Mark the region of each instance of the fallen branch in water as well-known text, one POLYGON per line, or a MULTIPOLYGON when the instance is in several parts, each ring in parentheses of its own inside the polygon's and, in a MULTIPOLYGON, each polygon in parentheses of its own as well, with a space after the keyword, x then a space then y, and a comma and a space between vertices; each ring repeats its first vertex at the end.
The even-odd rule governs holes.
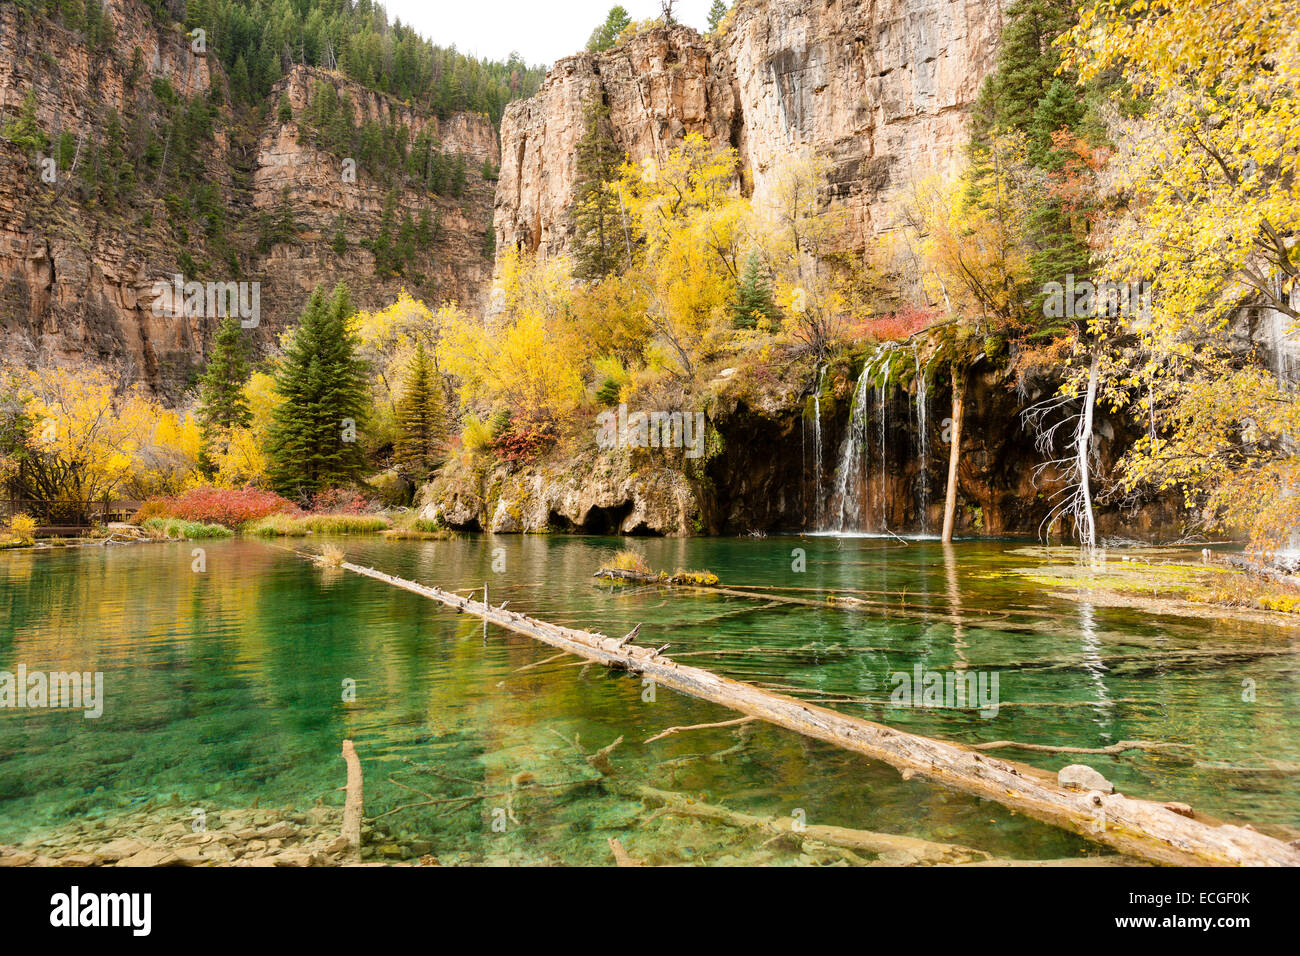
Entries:
POLYGON ((1037 744, 1006 740, 999 740, 969 746, 974 750, 1018 749, 1042 752, 1078 754, 1108 754, 1113 755, 1132 750, 1151 752, 1160 752, 1172 749, 1191 749, 1192 745, 1186 744, 1133 740, 1123 740, 1111 745, 1096 748, 1037 744))
POLYGON ((608 844, 613 854, 618 867, 642 867, 646 865, 644 861, 640 859, 632 857, 626 850, 617 838, 608 838, 608 844))
POLYGON ((745 724, 758 719, 752 716, 747 716, 730 720, 711 723, 704 723, 692 725, 670 727, 647 739, 643 743, 651 743, 669 736, 682 732, 693 730, 717 728, 745 724))
POLYGON ((1204 819, 1188 819, 1158 802, 1111 794, 1069 790, 1058 785, 1054 774, 1026 765, 988 756, 965 746, 909 733, 772 692, 653 654, 653 649, 634 644, 618 647, 617 640, 602 634, 558 626, 432 587, 345 562, 344 569, 409 591, 597 663, 654 680, 659 686, 708 701, 892 765, 909 777, 919 777, 1003 804, 1028 816, 1153 862, 1192 865, 1300 865, 1300 849, 1254 830, 1204 819))
POLYGON ((835 826, 803 823, 793 817, 761 817, 701 802, 681 793, 661 790, 647 786, 640 786, 628 791, 650 806, 661 808, 661 813, 698 818, 738 828, 757 831, 800 842, 812 841, 851 850, 875 854, 884 862, 902 865, 974 862, 993 858, 987 852, 963 846, 933 842, 911 837, 835 826))
POLYGON ((341 834, 348 844, 347 856, 353 862, 360 862, 361 840, 361 827, 363 808, 363 780, 360 762, 352 741, 348 739, 342 742, 342 754, 347 770, 347 780, 341 834))

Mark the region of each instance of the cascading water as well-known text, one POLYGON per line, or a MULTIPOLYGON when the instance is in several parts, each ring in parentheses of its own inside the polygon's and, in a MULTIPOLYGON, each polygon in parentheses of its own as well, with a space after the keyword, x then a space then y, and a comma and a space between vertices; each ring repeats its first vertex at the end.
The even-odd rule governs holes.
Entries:
MULTIPOLYGON (((891 375, 897 350, 901 348, 897 343, 884 343, 867 361, 855 385, 848 424, 839 452, 833 478, 830 508, 821 513, 815 526, 818 530, 842 533, 857 531, 887 531, 889 508, 887 464, 891 375)), ((918 461, 917 492, 920 530, 925 531, 930 490, 926 467, 929 457, 928 426, 928 388, 923 375, 924 369, 917 354, 917 393, 914 406, 918 461)))
POLYGON ((823 474, 823 459, 820 398, 825 374, 825 365, 819 371, 816 389, 814 393, 814 475, 813 479, 814 499, 814 526, 818 528, 822 527, 823 519, 823 506, 821 490, 823 474))
POLYGON ((888 530, 887 514, 888 500, 886 477, 886 446, 888 407, 889 366, 886 364, 885 370, 876 387, 876 399, 879 451, 877 469, 879 477, 878 486, 878 500, 880 516, 879 530, 888 530))
POLYGON ((924 369, 918 352, 916 355, 916 387, 915 400, 918 467, 918 499, 919 527, 924 534, 928 529, 929 480, 928 475, 929 449, 928 436, 928 387, 924 369))
POLYGON ((850 420, 835 473, 833 502, 837 505, 837 522, 834 530, 842 532, 846 529, 846 520, 852 521, 854 527, 859 526, 862 520, 861 502, 864 492, 859 488, 861 475, 855 474, 860 457, 869 456, 867 441, 867 427, 869 419, 870 402, 867 388, 870 376, 870 364, 860 376, 855 388, 850 413, 850 420))

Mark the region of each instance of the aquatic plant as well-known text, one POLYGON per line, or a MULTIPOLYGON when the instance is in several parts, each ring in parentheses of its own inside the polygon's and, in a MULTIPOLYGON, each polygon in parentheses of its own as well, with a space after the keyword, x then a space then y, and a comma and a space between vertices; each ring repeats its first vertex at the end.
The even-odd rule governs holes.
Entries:
POLYGON ((146 520, 141 527, 152 534, 170 539, 183 540, 228 537, 234 533, 222 524, 206 523, 176 518, 153 517, 146 520))

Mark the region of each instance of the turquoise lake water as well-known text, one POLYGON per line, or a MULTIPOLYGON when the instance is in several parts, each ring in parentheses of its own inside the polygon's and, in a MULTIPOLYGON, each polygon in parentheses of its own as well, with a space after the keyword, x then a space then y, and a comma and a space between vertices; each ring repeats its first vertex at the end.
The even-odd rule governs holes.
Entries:
MULTIPOLYGON (((624 737, 613 758, 620 781, 687 793, 736 810, 961 843, 1014 859, 1072 857, 1106 850, 982 800, 917 780, 904 782, 894 769, 763 724, 695 731, 645 744, 665 727, 731 719, 731 711, 660 689, 648 702, 639 679, 562 659, 523 671, 555 650, 467 618, 413 594, 336 569, 321 568, 259 540, 234 540, 0 554, 0 670, 104 672, 105 714, 92 721, 73 711, 0 709, 0 842, 16 842, 86 818, 112 817, 161 800, 207 808, 341 804, 341 740, 353 738, 363 759, 368 816, 430 800, 382 818, 396 843, 426 842, 444 862, 609 864, 609 836, 656 862, 740 863, 753 860, 762 839, 712 824, 651 816, 638 801, 599 784, 572 742, 589 752, 624 737), (204 548, 206 571, 192 571, 194 547, 204 548)), ((1015 542, 903 542, 889 538, 641 539, 635 545, 655 569, 708 568, 731 586, 853 590, 868 605, 855 611, 599 583, 591 574, 627 541, 555 536, 465 537, 447 541, 336 540, 356 563, 448 588, 489 587, 491 601, 550 621, 619 635, 640 622, 642 645, 670 644, 672 657, 915 732, 968 743, 1003 739, 1094 748, 1128 738, 1188 744, 1182 751, 1079 757, 1007 751, 999 754, 1051 770, 1081 760, 1103 772, 1126 794, 1185 801, 1204 811, 1279 829, 1300 827, 1300 778, 1265 765, 1300 761, 1300 643, 1295 630, 1204 615, 1178 617, 1090 602, 1085 589, 1048 585, 1019 574, 1063 558, 1015 542), (893 675, 916 667, 998 675, 999 712, 892 706, 893 675), (1254 688, 1254 702, 1242 701, 1244 681, 1254 688)))

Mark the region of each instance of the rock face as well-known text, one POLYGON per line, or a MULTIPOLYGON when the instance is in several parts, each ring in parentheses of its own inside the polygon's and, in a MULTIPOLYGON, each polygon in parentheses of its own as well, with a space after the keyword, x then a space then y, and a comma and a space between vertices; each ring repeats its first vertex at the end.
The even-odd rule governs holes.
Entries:
POLYGON ((182 272, 187 280, 260 282, 261 322, 250 334, 264 346, 297 317, 312 286, 347 279, 358 307, 381 307, 401 289, 479 307, 492 271, 484 240, 490 224, 494 183, 480 175, 484 163, 498 163, 498 135, 487 116, 457 113, 444 120, 351 82, 342 76, 298 65, 279 82, 272 103, 288 98, 294 119, 281 125, 275 108, 263 119, 227 104, 227 82, 216 56, 195 51, 179 24, 161 25, 144 0, 103 0, 114 38, 110 46, 92 51, 81 34, 8 4, 0 5, 0 113, 12 120, 29 92, 34 95, 37 125, 53 145, 66 130, 76 139, 75 169, 57 170, 53 183, 42 178, 44 152, 33 155, 0 138, 0 348, 11 362, 110 363, 126 378, 140 380, 168 399, 179 398, 209 346, 217 318, 154 312, 154 284, 182 272), (401 189, 393 196, 397 217, 427 209, 442 222, 438 239, 417 251, 406 276, 376 275, 368 242, 378 236, 388 189, 374 169, 358 168, 354 183, 343 181, 339 157, 314 148, 299 126, 313 81, 331 82, 351 99, 354 123, 376 120, 434 134, 446 152, 466 156, 467 184, 460 200, 401 189), (222 241, 215 242, 184 183, 131 154, 133 182, 110 202, 88 196, 80 177, 93 154, 106 157, 107 117, 115 110, 127 135, 125 152, 136 155, 149 135, 167 145, 169 166, 176 162, 173 128, 188 99, 210 95, 216 111, 196 157, 200 182, 214 189, 222 241), (260 218, 278 212, 286 191, 298 231, 291 241, 260 243, 260 218), (339 255, 331 245, 341 214, 346 217, 347 251, 339 255), (143 72, 132 78, 134 49, 140 48, 143 72), (168 86, 177 105, 168 108, 159 95, 168 86))
POLYGON ((580 532, 602 534, 688 535, 699 529, 695 523, 698 507, 690 482, 680 469, 661 465, 634 469, 626 452, 615 456, 570 461, 563 470, 502 465, 478 482, 454 473, 442 475, 423 489, 421 517, 459 529, 505 533, 580 532))
POLYGON ((498 248, 520 248, 552 255, 566 252, 572 235, 569 211, 573 201, 576 145, 582 136, 584 106, 602 96, 609 107, 615 140, 634 162, 665 152, 693 131, 715 145, 738 149, 745 187, 760 197, 781 160, 809 149, 832 159, 832 194, 845 208, 855 246, 890 229, 887 205, 915 177, 950 168, 962 151, 966 110, 993 65, 1002 19, 998 0, 740 0, 725 35, 708 39, 684 27, 650 30, 603 54, 583 54, 558 61, 535 98, 510 105, 502 122, 502 166, 494 219, 498 248))

